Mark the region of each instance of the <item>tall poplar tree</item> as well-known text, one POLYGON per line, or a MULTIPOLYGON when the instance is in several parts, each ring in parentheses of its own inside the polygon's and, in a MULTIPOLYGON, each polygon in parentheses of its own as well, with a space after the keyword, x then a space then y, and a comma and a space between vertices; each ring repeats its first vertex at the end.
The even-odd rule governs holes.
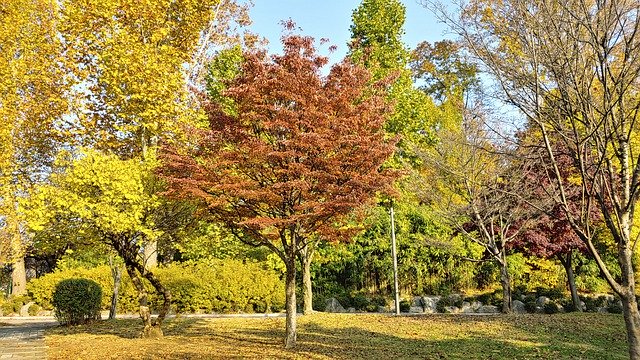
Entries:
POLYGON ((25 291, 26 281, 24 255, 29 242, 25 224, 18 211, 17 202, 28 194, 32 186, 44 178, 54 156, 65 129, 62 116, 67 110, 66 92, 69 88, 65 69, 68 62, 63 55, 61 43, 58 36, 59 18, 58 1, 48 0, 25 1, 18 0, 0 3, 0 83, 0 262, 13 264, 13 294, 25 291))

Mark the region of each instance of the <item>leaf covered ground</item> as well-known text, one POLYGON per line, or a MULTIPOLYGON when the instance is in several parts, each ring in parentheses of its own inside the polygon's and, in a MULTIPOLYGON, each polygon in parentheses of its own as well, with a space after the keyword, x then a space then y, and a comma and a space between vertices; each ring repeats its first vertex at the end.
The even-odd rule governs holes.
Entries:
POLYGON ((50 359, 227 359, 231 358, 268 359, 624 359, 628 357, 623 319, 621 315, 603 314, 581 314, 486 316, 437 315, 396 317, 376 314, 320 314, 299 316, 298 347, 294 350, 283 350, 284 318, 241 319, 235 318, 202 319, 182 318, 168 320, 164 328, 165 336, 160 339, 140 339, 141 323, 137 320, 111 320, 78 327, 58 327, 47 330, 46 339, 50 359))

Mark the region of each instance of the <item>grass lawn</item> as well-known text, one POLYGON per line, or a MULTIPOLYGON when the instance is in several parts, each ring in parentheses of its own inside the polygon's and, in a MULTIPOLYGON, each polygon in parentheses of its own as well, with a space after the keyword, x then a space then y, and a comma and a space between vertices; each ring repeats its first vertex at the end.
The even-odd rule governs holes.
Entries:
POLYGON ((144 339, 136 338, 142 328, 139 320, 102 321, 91 325, 67 328, 59 327, 48 329, 46 335, 49 359, 223 359, 232 358, 269 359, 534 359, 624 359, 628 357, 623 319, 621 315, 605 314, 581 314, 486 316, 436 315, 405 317, 394 317, 387 315, 319 314, 298 317, 298 348, 288 352, 281 347, 284 333, 284 318, 248 319, 169 319, 164 327, 165 337, 161 339, 144 339))

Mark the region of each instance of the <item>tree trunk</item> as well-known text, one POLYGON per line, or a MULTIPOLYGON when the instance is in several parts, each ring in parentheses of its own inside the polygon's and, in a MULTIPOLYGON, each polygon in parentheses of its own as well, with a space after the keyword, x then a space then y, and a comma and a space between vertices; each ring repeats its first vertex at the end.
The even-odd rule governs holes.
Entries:
POLYGON ((303 273, 303 314, 307 315, 313 313, 313 295, 312 291, 311 270, 311 265, 313 254, 313 249, 311 245, 306 245, 303 249, 300 257, 303 273))
POLYGON ((508 273, 506 254, 502 253, 501 258, 499 262, 500 268, 500 280, 503 292, 503 300, 502 313, 508 314, 512 312, 512 297, 510 277, 508 273))
POLYGON ((135 267, 130 262, 125 260, 127 270, 132 282, 138 293, 139 311, 140 316, 143 322, 143 330, 140 336, 144 338, 162 336, 162 332, 160 328, 156 329, 155 330, 151 322, 151 316, 148 304, 148 295, 145 287, 135 267))
POLYGON ((627 333, 629 348, 630 359, 636 360, 640 359, 640 314, 638 310, 638 306, 635 294, 632 293, 622 298, 623 311, 627 333))
POLYGON ((109 319, 114 319, 116 318, 118 298, 120 283, 121 285, 122 267, 119 265, 113 263, 113 259, 111 256, 110 259, 111 271, 114 282, 113 290, 112 294, 111 303, 109 314, 109 319))
POLYGON ((27 284, 26 271, 25 266, 24 257, 19 257, 13 264, 12 269, 13 267, 12 274, 12 288, 11 295, 23 295, 26 291, 26 282, 27 284))
POLYGON ((286 325, 285 348, 290 349, 295 347, 297 338, 296 321, 296 272, 295 255, 289 257, 288 261, 286 263, 286 325))
POLYGON ((577 312, 581 312, 583 311, 580 299, 577 292, 577 288, 575 282, 575 278, 573 270, 572 257, 572 251, 567 254, 566 260, 561 254, 557 255, 557 256, 564 268, 567 276, 567 280, 568 284, 571 294, 572 302, 577 312))
POLYGON ((125 266, 134 286, 137 290, 140 307, 140 315, 144 325, 142 337, 159 337, 163 336, 161 326, 170 308, 171 298, 170 292, 154 275, 152 271, 148 270, 142 262, 138 260, 138 255, 140 251, 140 247, 135 244, 130 244, 126 237, 116 237, 111 243, 125 263, 125 266), (146 278, 152 285, 157 293, 163 296, 164 301, 157 318, 152 323, 148 301, 148 297, 146 289, 142 281, 142 277, 146 278))

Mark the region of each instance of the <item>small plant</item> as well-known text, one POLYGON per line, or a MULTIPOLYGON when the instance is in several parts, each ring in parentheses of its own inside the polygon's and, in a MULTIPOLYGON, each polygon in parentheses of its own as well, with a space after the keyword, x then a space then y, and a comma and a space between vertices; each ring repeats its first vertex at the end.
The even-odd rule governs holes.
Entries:
POLYGON ((28 314, 31 316, 36 316, 42 309, 39 305, 35 304, 32 304, 28 309, 28 314))
POLYGON ((353 306, 356 310, 366 310, 369 305, 371 305, 369 300, 365 295, 361 294, 356 294, 353 298, 352 302, 353 306))
POLYGON ((57 319, 62 325, 75 325, 89 322, 100 318, 100 311, 102 295, 102 289, 99 284, 91 280, 85 279, 68 279, 60 281, 55 289, 53 296, 52 303, 54 307, 54 312, 57 319))
POLYGON ((566 313, 567 312, 575 312, 578 310, 577 308, 571 299, 563 299, 561 303, 566 313))
POLYGON ((560 309, 559 308, 557 304, 553 301, 548 301, 550 302, 545 303, 544 308, 543 307, 545 314, 554 314, 558 313, 560 309))
POLYGON ((400 311, 403 312, 409 312, 411 304, 409 301, 405 300, 401 300, 400 303, 400 311))
POLYGON ((537 310, 537 305, 535 301, 535 300, 531 301, 526 301, 524 304, 525 310, 529 313, 535 313, 537 310))
POLYGON ((30 301, 29 297, 22 295, 18 296, 10 296, 6 301, 2 303, 1 308, 4 315, 16 314, 20 313, 21 308, 30 301))
POLYGON ((622 305, 620 301, 615 301, 613 302, 607 306, 607 311, 610 313, 617 314, 621 314, 623 311, 622 305))

